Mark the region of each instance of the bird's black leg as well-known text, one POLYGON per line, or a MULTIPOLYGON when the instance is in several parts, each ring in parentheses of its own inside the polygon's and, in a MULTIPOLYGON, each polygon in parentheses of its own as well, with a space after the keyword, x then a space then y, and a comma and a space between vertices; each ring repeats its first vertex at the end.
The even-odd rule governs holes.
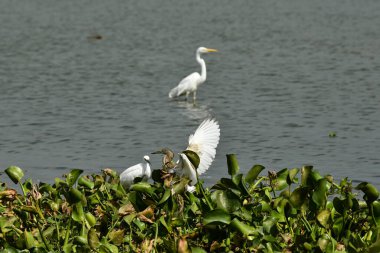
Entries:
POLYGON ((194 91, 193 94, 193 104, 195 107, 196 103, 196 91, 194 91))

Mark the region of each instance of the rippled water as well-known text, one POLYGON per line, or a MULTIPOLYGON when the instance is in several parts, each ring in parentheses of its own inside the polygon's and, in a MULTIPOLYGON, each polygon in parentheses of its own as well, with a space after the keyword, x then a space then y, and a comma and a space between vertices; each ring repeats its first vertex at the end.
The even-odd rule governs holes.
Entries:
MULTIPOLYGON (((167 146, 179 151, 186 147, 187 137, 206 116, 214 116, 221 124, 221 140, 215 161, 205 176, 206 183, 211 184, 227 173, 225 153, 237 153, 242 171, 246 171, 254 164, 261 164, 270 169, 288 168, 311 164, 323 173, 332 173, 336 178, 349 177, 359 181, 367 180, 380 186, 380 111, 380 2, 376 0, 361 1, 341 0, 229 1, 225 0, 191 1, 186 2, 145 0, 141 1, 20 1, 2 0, 0 4, 0 169, 14 164, 24 168, 27 174, 36 181, 50 181, 75 167, 85 169, 87 173, 99 172, 101 168, 110 167, 118 169, 140 162, 143 156, 162 146, 167 146), (205 56, 208 69, 208 81, 199 89, 197 106, 182 102, 169 101, 166 94, 184 76, 200 69, 193 57, 198 46, 217 48, 220 52, 205 56), (337 137, 328 138, 331 131, 336 131, 337 137)), ((159 167, 159 157, 152 156, 154 166, 159 167)))

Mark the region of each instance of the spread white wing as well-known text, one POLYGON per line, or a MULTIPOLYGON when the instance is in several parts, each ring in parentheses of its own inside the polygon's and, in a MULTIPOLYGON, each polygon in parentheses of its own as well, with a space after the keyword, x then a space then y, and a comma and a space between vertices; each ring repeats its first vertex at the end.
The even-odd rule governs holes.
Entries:
POLYGON ((200 158, 200 164, 197 170, 199 176, 200 175, 208 170, 215 157, 216 152, 216 148, 219 142, 220 134, 220 130, 219 125, 217 121, 213 119, 205 119, 200 125, 197 129, 194 134, 189 136, 189 144, 186 150, 190 150, 196 152, 200 158))

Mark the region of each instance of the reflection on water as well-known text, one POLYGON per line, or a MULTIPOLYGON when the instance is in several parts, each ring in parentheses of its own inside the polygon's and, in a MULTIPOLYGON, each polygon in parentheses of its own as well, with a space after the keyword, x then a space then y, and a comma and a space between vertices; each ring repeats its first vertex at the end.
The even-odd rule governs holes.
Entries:
POLYGON ((200 121, 206 118, 213 117, 212 111, 210 107, 207 105, 200 104, 202 103, 198 101, 194 102, 196 103, 186 101, 182 101, 176 100, 178 101, 173 101, 177 107, 181 109, 180 112, 182 116, 180 117, 186 117, 192 120, 195 120, 200 121))

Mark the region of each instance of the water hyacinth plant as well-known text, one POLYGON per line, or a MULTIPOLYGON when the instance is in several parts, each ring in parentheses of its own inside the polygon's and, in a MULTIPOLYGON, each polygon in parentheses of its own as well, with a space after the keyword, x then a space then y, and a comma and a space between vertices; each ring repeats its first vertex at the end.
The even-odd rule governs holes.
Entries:
POLYGON ((379 191, 370 183, 361 183, 354 188, 348 178, 336 183, 331 176, 322 176, 309 165, 301 168, 285 169, 276 172, 270 171, 264 176, 264 166, 255 165, 245 174, 241 174, 236 155, 227 155, 228 178, 221 178, 212 188, 204 188, 202 182, 197 183, 195 192, 189 193, 185 189, 189 179, 183 178, 174 178, 169 184, 166 178, 162 180, 160 170, 153 173, 153 182, 136 182, 127 190, 120 185, 118 174, 114 170, 106 169, 100 174, 84 175, 82 170, 74 169, 62 179, 57 178, 53 184, 41 183, 37 185, 28 179, 24 181, 22 169, 12 166, 4 171, 22 190, 21 194, 2 183, 0 187, 0 252, 188 252, 369 252, 380 252, 380 239, 379 235, 380 213, 379 191))

